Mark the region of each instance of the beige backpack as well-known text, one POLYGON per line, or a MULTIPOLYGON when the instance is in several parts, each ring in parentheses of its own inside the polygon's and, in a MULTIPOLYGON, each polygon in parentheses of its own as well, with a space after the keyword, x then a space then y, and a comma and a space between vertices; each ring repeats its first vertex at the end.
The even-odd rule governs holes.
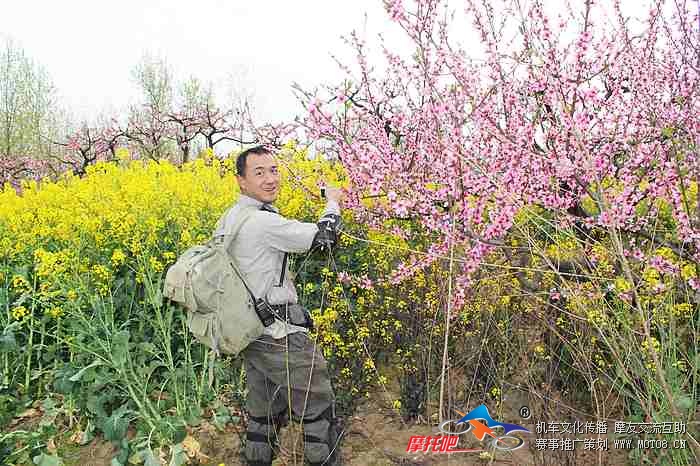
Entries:
MULTIPOLYGON (((255 298, 243 279, 234 261, 227 252, 231 243, 235 239, 243 225, 257 209, 252 208, 241 210, 230 230, 230 235, 215 237, 205 244, 192 247, 185 251, 167 271, 163 289, 164 296, 182 305, 188 310, 187 323, 190 330, 197 340, 213 350, 217 356, 221 353, 236 355, 262 334, 264 326, 254 307, 255 298)), ((225 214, 218 222, 223 221, 225 214)))

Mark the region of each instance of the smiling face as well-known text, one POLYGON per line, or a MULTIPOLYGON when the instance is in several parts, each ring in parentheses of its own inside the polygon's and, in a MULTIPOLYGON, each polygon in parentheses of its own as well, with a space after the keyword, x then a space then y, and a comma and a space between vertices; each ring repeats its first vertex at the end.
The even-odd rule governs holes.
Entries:
POLYGON ((268 153, 264 153, 258 154, 252 153, 247 155, 246 164, 243 176, 236 176, 242 193, 263 203, 273 203, 279 194, 280 176, 276 162, 272 154, 268 153))

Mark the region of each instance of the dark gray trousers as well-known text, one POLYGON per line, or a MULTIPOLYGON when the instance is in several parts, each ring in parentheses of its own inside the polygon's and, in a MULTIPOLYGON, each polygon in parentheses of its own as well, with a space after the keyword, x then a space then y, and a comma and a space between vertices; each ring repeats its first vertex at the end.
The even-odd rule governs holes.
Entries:
POLYGON ((314 465, 335 466, 336 436, 333 415, 334 396, 330 382, 326 360, 306 333, 298 332, 278 340, 264 335, 244 349, 244 353, 248 392, 246 406, 249 417, 245 450, 246 458, 251 465, 270 465, 278 443, 278 432, 290 414, 302 422, 304 430, 304 454, 308 462, 314 465))

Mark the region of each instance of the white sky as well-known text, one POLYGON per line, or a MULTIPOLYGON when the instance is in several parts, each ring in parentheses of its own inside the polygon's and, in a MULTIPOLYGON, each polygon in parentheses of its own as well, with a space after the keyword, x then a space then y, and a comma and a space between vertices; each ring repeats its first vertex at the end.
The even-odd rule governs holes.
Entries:
MULTIPOLYGON (((132 75, 133 68, 146 53, 166 58, 177 78, 183 79, 193 75, 205 82, 213 82, 220 91, 233 84, 239 86, 243 94, 251 94, 256 117, 261 123, 286 121, 303 112, 291 93, 291 82, 298 82, 308 89, 315 85, 338 82, 343 77, 330 54, 355 62, 350 49, 340 38, 355 29, 378 51, 377 33, 382 32, 389 43, 398 47, 404 44, 402 31, 388 19, 380 0, 187 0, 122 0, 118 2, 101 0, 0 0, 0 37, 8 36, 16 41, 28 55, 46 68, 59 92, 62 103, 75 117, 93 119, 100 113, 116 115, 135 100, 137 94, 132 75)), ((457 27, 469 51, 470 27, 457 27)), ((625 0, 627 5, 637 10, 640 0, 625 0)), ((546 2, 559 7, 559 0, 546 2)), ((383 59, 377 56, 373 63, 382 63, 383 59)))
POLYGON ((118 2, 99 0, 44 1, 40 0, 0 0, 0 36, 8 36, 16 41, 30 57, 44 66, 49 73, 65 106, 79 118, 94 118, 98 112, 112 113, 124 108, 135 99, 136 93, 131 71, 146 52, 164 57, 180 79, 193 75, 222 89, 231 83, 244 85, 246 93, 252 94, 257 117, 265 121, 280 121, 289 119, 302 110, 291 93, 291 83, 295 81, 307 87, 339 80, 341 75, 330 54, 348 56, 349 49, 340 38, 355 29, 376 38, 376 32, 396 27, 389 23, 380 0, 305 0, 301 1, 247 0, 122 0, 118 2))

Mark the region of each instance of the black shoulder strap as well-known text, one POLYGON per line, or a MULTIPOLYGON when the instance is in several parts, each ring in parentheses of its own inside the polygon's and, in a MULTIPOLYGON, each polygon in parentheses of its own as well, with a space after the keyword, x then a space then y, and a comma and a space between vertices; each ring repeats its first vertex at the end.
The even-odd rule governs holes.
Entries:
POLYGON ((254 304, 257 300, 257 299, 250 288, 248 286, 245 280, 235 264, 234 261, 229 261, 230 264, 234 271, 240 279, 242 282, 245 288, 248 292, 254 304))
POLYGON ((282 287, 286 271, 288 257, 288 253, 286 251, 284 254, 282 266, 278 287, 282 287))

